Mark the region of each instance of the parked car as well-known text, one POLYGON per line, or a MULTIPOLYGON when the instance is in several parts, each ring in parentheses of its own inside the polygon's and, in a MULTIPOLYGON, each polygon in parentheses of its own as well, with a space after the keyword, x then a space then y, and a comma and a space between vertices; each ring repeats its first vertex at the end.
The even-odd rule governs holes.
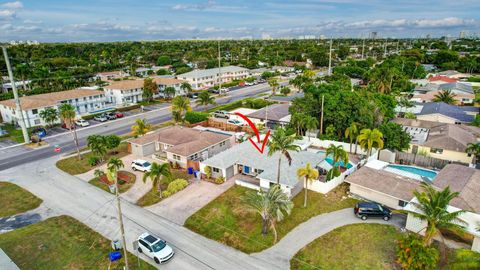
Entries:
POLYGON ((245 82, 245 86, 253 86, 254 84, 254 82, 245 82))
POLYGON ((229 119, 230 115, 229 112, 225 111, 221 111, 221 110, 219 111, 215 111, 213 115, 216 118, 224 118, 229 119))
POLYGON ((386 207, 374 202, 359 202, 361 203, 357 203, 354 209, 354 213, 355 215, 363 220, 366 220, 371 217, 376 218, 381 218, 387 221, 391 218, 392 214, 391 215, 391 210, 386 207))
POLYGON ((219 91, 219 93, 228 93, 229 92, 229 88, 221 88, 219 91))
POLYGON ((212 89, 207 90, 211 93, 218 94, 219 94, 219 90, 217 89, 212 88, 212 89))
POLYGON ((243 122, 240 121, 236 119, 229 119, 228 121, 227 119, 227 123, 239 126, 243 126, 244 125, 243 122))
POLYGON ((106 112, 106 116, 108 120, 115 120, 117 118, 116 113, 112 112, 108 112, 107 114, 106 112))
POLYGON ((143 253, 147 256, 151 258, 158 264, 165 263, 172 259, 175 253, 172 248, 168 245, 165 240, 160 239, 160 238, 149 233, 146 232, 138 237, 139 246, 138 244, 138 252, 143 253))
POLYGON ((47 132, 45 128, 44 128, 38 127, 40 128, 36 128, 32 130, 32 135, 36 135, 40 138, 42 138, 46 136, 47 134, 47 132))
POLYGON ((189 93, 188 92, 187 97, 195 99, 199 98, 198 97, 198 93, 189 93))
POLYGON ((115 112, 116 118, 123 118, 124 116, 124 114, 120 112, 116 112, 116 114, 115 112))
POLYGON ((132 166, 132 170, 137 171, 144 171, 142 172, 150 171, 151 169, 151 163, 147 161, 138 159, 133 161, 132 160, 131 168, 132 166))
MULTIPOLYGON (((64 122, 65 123, 62 123, 61 127, 65 129, 70 129, 70 128, 66 126, 68 125, 64 122)), ((77 127, 75 125, 71 125, 71 128, 74 129, 77 127)))
POLYGON ((90 125, 89 122, 83 119, 80 119, 76 121, 75 122, 76 125, 81 127, 85 127, 90 125))
POLYGON ((104 114, 100 114, 102 115, 98 115, 94 117, 94 119, 95 121, 104 122, 108 121, 108 119, 106 115, 104 114))

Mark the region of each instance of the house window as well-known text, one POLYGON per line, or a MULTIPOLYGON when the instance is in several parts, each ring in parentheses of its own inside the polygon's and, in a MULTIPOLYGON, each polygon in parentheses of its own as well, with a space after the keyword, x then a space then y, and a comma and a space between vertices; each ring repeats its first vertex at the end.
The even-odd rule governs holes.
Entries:
POLYGON ((38 119, 34 120, 34 124, 37 125, 41 124, 40 123, 40 121, 41 120, 38 119))
POLYGON ((32 114, 36 115, 38 113, 38 109, 32 109, 32 114))
POLYGON ((178 155, 174 154, 173 156, 174 160, 176 160, 180 161, 181 159, 182 158, 178 155))
POLYGON ((408 203, 408 202, 400 200, 399 199, 398 205, 401 207, 405 207, 408 203))
POLYGON ((468 153, 467 156, 470 157, 473 155, 470 153, 468 153))
POLYGON ((438 154, 442 154, 443 153, 443 149, 437 148, 431 148, 430 151, 432 153, 438 154))
POLYGON ((221 171, 217 168, 213 167, 212 170, 214 173, 218 173, 221 171))

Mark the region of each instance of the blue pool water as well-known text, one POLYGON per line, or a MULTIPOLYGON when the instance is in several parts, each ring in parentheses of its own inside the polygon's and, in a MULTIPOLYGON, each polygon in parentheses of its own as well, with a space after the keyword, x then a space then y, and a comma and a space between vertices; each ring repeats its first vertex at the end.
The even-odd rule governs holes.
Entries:
MULTIPOLYGON (((343 167, 345 167, 348 169, 349 169, 353 166, 349 163, 348 163, 346 167, 345 165, 343 162, 344 161, 340 161, 335 164, 343 167)), ((330 165, 334 166, 333 163, 333 159, 329 156, 330 157, 326 157, 325 159, 330 165)))
POLYGON ((399 170, 405 171, 411 173, 416 174, 420 176, 426 177, 432 180, 437 176, 437 173, 433 171, 420 168, 412 166, 394 165, 388 165, 387 167, 399 170))

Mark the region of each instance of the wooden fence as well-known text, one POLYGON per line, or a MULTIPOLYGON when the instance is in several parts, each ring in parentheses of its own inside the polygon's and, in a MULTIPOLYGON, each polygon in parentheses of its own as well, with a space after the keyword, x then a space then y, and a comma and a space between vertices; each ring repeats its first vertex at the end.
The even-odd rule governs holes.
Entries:
POLYGON ((205 127, 210 127, 232 132, 244 132, 252 134, 254 134, 253 130, 248 126, 239 126, 227 123, 226 120, 221 119, 217 120, 213 118, 209 118, 207 121, 203 121, 189 126, 191 127, 199 125, 205 127))
MULTIPOLYGON (((397 150, 395 157, 395 159, 396 163, 405 164, 414 164, 423 167, 430 168, 443 169, 447 164, 452 163, 451 161, 444 160, 426 156, 424 156, 417 154, 416 155, 412 153, 398 152, 397 150)), ((458 163, 459 162, 452 162, 454 163, 458 163)))

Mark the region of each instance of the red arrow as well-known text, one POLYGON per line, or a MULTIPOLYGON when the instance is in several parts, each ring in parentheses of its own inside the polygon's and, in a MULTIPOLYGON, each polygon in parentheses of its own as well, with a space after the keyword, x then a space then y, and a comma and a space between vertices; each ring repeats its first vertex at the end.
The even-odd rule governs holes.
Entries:
MULTIPOLYGON (((234 113, 239 116, 247 122, 254 132, 256 136, 258 144, 259 142, 260 144, 260 136, 258 131, 255 125, 249 118, 242 114, 238 112, 234 113)), ((270 130, 269 129, 266 135, 265 135, 263 143, 261 148, 251 139, 253 138, 249 138, 249 140, 255 147, 259 152, 263 154, 264 149, 267 141, 270 134, 270 130)))

